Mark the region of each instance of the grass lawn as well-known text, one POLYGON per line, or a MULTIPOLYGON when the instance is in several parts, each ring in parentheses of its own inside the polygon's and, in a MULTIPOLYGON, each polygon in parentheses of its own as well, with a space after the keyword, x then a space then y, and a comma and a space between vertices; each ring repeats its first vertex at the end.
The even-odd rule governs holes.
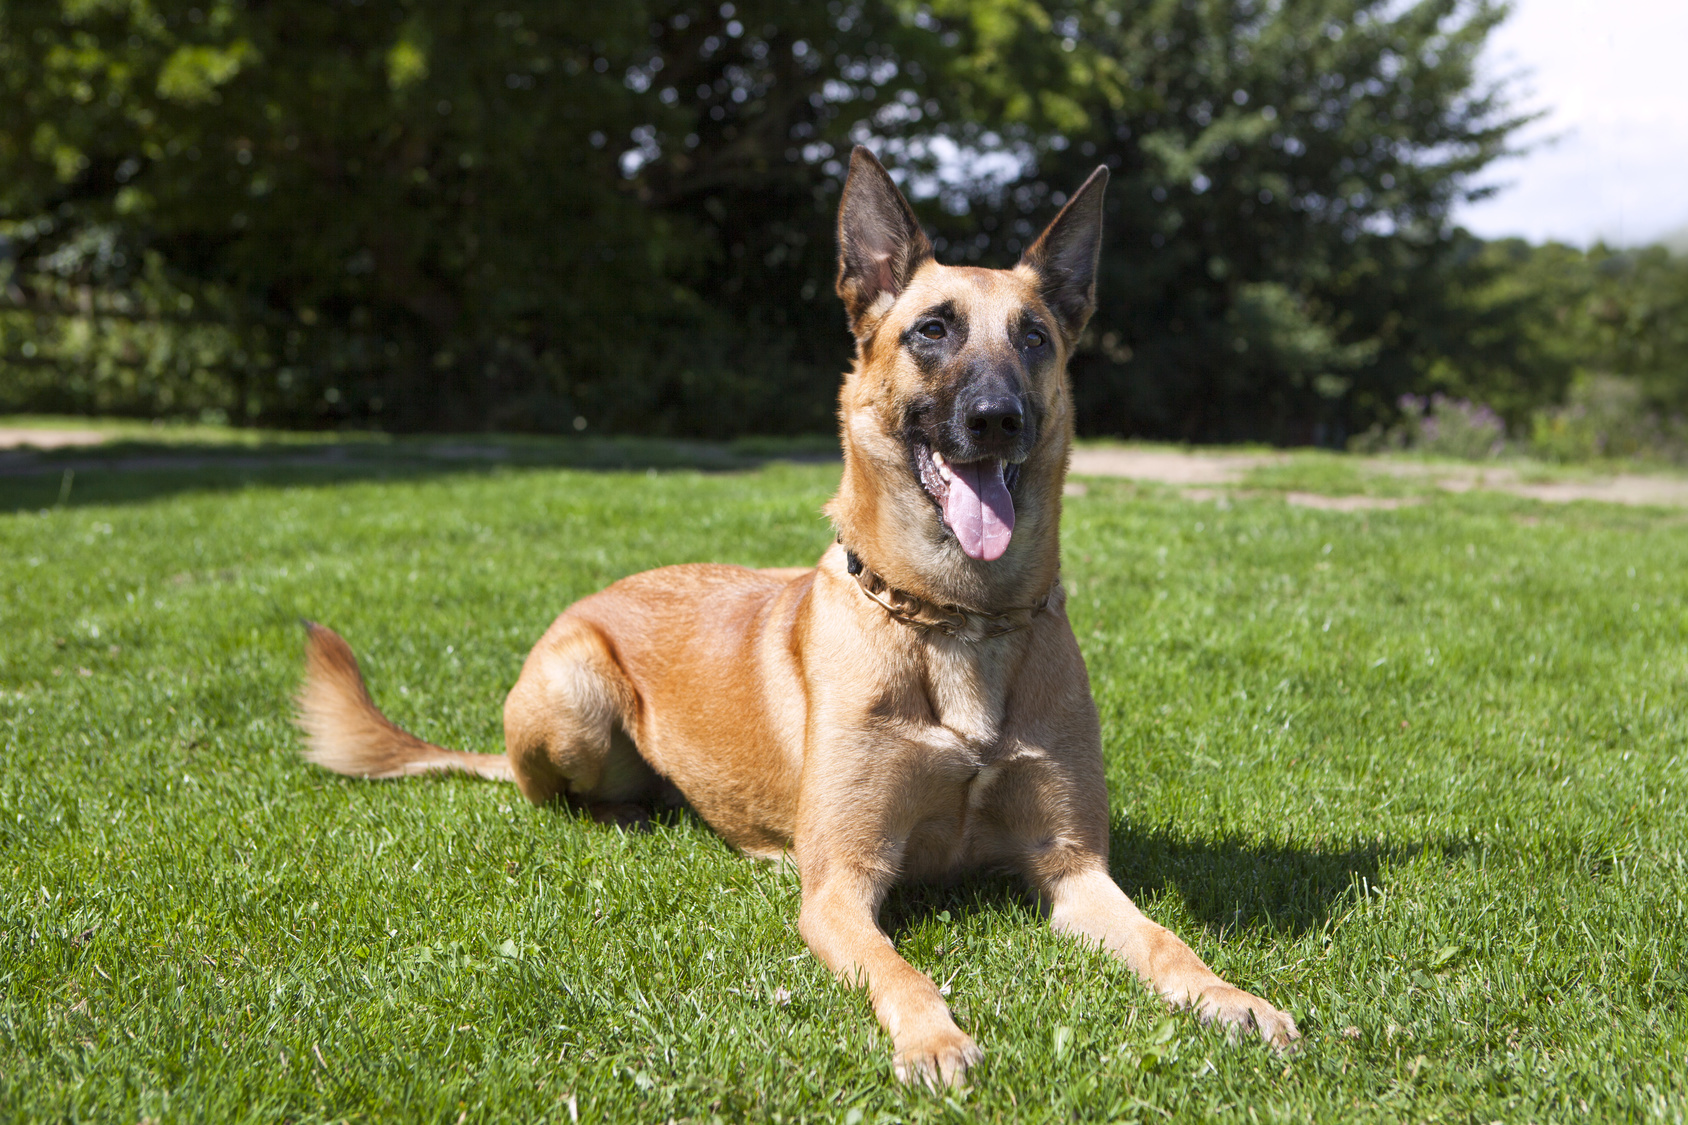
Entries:
POLYGON ((1290 507, 1269 490, 1318 487, 1330 466, 1278 467, 1224 506, 1180 500, 1174 491, 1095 479, 1067 508, 1065 561, 1071 611, 1101 710, 1115 821, 1113 868, 1123 886, 1227 978, 1296 1013, 1307 1048, 1287 1061, 1164 1012, 1121 967, 1051 933, 1012 884, 992 880, 896 893, 884 921, 912 963, 949 985, 959 1020, 988 1052, 970 1090, 946 1097, 900 1088, 865 999, 832 983, 795 934, 799 888, 783 871, 737 857, 694 818, 631 835, 521 801, 513 788, 454 778, 371 785, 333 777, 301 762, 287 703, 299 670, 301 614, 335 625, 360 652, 378 702, 419 735, 469 750, 501 749, 501 701, 533 640, 567 603, 631 571, 689 560, 806 565, 827 543, 819 512, 837 465, 781 463, 705 473, 649 444, 623 456, 369 457, 337 463, 182 464, 0 480, 0 1120, 557 1121, 1224 1120, 1681 1120, 1688 1109, 1688 524, 1682 514, 1443 493, 1397 511, 1342 512, 1290 507), (557 464, 640 464, 631 472, 557 464))

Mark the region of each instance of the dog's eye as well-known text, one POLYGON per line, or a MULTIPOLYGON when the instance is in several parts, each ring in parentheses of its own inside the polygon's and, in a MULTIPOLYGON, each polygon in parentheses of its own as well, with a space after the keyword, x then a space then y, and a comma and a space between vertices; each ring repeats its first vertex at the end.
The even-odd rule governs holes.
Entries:
POLYGON ((938 340, 944 338, 947 334, 946 328, 942 322, 935 320, 931 320, 919 326, 917 330, 922 337, 929 340, 938 340))
POLYGON ((1033 348, 1042 347, 1046 342, 1046 336, 1041 330, 1033 329, 1026 333, 1025 338, 1026 346, 1033 348))

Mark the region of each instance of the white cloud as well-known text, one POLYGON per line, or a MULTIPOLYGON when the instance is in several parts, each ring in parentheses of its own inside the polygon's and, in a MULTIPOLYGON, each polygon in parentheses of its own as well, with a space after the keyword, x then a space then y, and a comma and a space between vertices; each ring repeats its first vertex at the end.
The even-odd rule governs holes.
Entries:
POLYGON ((1688 1, 1671 0, 1516 0, 1515 15, 1493 35, 1484 61, 1491 76, 1527 72, 1517 87, 1522 106, 1552 110, 1522 135, 1536 146, 1530 155, 1493 165, 1482 181, 1509 185, 1496 196, 1458 211, 1455 219, 1483 237, 1521 235, 1537 241, 1553 238, 1584 246, 1600 238, 1619 245, 1642 244, 1688 225, 1688 1))

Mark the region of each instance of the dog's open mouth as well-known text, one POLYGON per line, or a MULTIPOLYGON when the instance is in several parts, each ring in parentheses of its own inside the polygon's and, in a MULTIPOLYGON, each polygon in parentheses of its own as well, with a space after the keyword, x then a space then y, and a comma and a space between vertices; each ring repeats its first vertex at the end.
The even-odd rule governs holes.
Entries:
POLYGON ((1010 543, 1015 521, 1015 510, 1010 490, 1018 477, 1019 466, 997 458, 952 464, 941 453, 922 443, 915 446, 916 460, 920 482, 939 507, 944 521, 969 557, 982 561, 994 561, 1002 556, 1010 543))

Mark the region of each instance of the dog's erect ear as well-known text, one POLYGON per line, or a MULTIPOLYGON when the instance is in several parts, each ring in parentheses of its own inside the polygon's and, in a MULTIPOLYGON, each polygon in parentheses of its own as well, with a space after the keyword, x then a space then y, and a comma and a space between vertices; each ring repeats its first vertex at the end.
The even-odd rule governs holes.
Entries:
POLYGON ((1110 172, 1106 166, 1098 166, 1039 237, 1024 253, 1020 262, 1037 272, 1043 300, 1058 318, 1069 343, 1076 341, 1095 308, 1095 281, 1102 239, 1103 199, 1110 172))
POLYGON ((859 330, 864 317, 886 294, 893 298, 903 289, 921 264, 932 257, 932 248, 909 204, 881 164, 865 146, 855 147, 840 206, 838 225, 839 267, 836 288, 845 305, 853 329, 859 330))

